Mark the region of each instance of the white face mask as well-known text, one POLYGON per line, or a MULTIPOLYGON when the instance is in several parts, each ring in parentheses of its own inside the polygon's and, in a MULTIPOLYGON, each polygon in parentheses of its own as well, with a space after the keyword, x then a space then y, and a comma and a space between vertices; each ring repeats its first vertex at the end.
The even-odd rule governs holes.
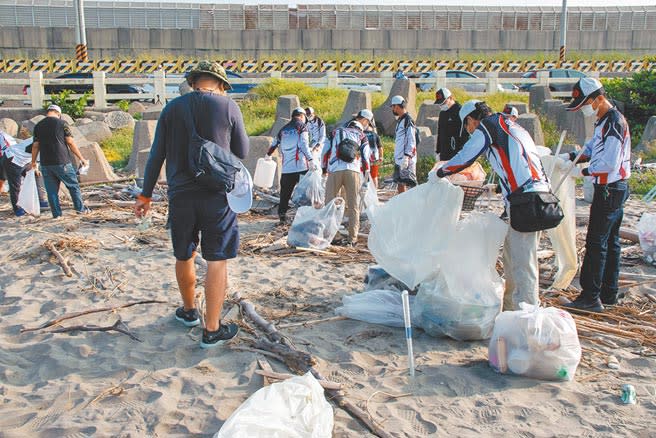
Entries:
POLYGON ((449 106, 445 103, 441 104, 438 104, 439 107, 441 111, 447 111, 449 108, 449 106))
POLYGON ((594 109, 591 104, 586 104, 581 107, 581 110, 584 116, 588 117, 597 115, 597 110, 594 109))

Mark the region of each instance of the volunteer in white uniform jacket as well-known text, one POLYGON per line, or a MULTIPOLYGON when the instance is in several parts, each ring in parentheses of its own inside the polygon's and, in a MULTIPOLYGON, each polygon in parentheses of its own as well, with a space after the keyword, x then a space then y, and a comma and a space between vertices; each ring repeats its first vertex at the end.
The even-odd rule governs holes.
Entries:
MULTIPOLYGON (((23 177, 26 172, 31 169, 31 162, 32 158, 31 149, 32 139, 24 140, 17 143, 14 138, 0 131, 0 145, 1 153, 4 157, 1 164, 7 176, 7 182, 9 186, 10 199, 15 216, 22 216, 27 213, 17 205, 18 199, 23 183, 23 177)), ((47 208, 48 204, 42 190, 38 187, 40 178, 37 178, 37 191, 41 208, 47 208)))
MULTIPOLYGON (((550 185, 545 174, 533 140, 526 130, 500 113, 493 114, 485 102, 472 100, 465 103, 460 110, 460 117, 464 127, 471 136, 460 152, 436 171, 436 176, 441 178, 458 172, 470 166, 480 155, 484 154, 498 175, 503 195, 506 200, 510 194, 535 191, 550 192, 550 185)), ((539 304, 539 284, 537 251, 539 236, 539 232, 519 232, 509 227, 504 245, 503 260, 506 279, 503 310, 517 310, 520 302, 539 304)))
MULTIPOLYGON (((612 305, 617 303, 621 248, 619 242, 619 232, 623 217, 623 206, 629 195, 628 180, 630 173, 631 139, 628 125, 624 117, 614 105, 606 98, 603 86, 596 78, 582 78, 572 89, 572 100, 566 110, 571 111, 581 110, 586 116, 595 115, 597 119, 592 139, 585 144, 583 154, 578 162, 590 162, 589 167, 582 170, 582 175, 595 177, 593 202, 591 206, 586 241, 586 250, 580 274, 581 294, 566 307, 601 313, 604 309, 603 304, 612 305)), ((560 155, 567 160, 575 160, 576 152, 560 155)))
POLYGON ((348 225, 349 239, 345 242, 348 247, 356 244, 359 230, 360 217, 359 203, 359 195, 364 185, 360 174, 365 173, 364 182, 366 183, 370 177, 370 165, 369 160, 371 153, 367 137, 364 130, 369 124, 369 120, 359 114, 347 127, 340 127, 334 131, 332 141, 326 144, 322 152, 322 167, 325 172, 329 172, 326 184, 326 204, 336 197, 340 191, 344 187, 346 205, 345 214, 348 218, 348 225), (352 157, 342 156, 339 152, 341 142, 348 142, 352 147, 352 157))
POLYGON ((307 107, 305 111, 307 119, 307 127, 309 132, 311 149, 314 161, 315 159, 318 163, 321 159, 321 153, 324 147, 326 140, 326 126, 324 122, 320 117, 316 115, 315 110, 311 107, 307 107))
POLYGON ((397 120, 395 132, 395 145, 394 158, 395 164, 393 178, 398 187, 398 193, 402 193, 406 191, 407 186, 413 187, 417 185, 416 174, 416 165, 417 161, 416 146, 416 126, 406 108, 407 103, 403 97, 397 95, 392 98, 390 104, 393 113, 397 120))
POLYGON ((280 184, 280 201, 278 212, 281 225, 286 223, 286 215, 292 193, 301 176, 311 169, 316 170, 320 167, 313 159, 310 147, 310 142, 308 130, 306 126, 306 114, 304 108, 298 107, 292 111, 292 120, 280 129, 265 157, 266 159, 270 159, 275 150, 279 149, 282 165, 282 174, 280 184))

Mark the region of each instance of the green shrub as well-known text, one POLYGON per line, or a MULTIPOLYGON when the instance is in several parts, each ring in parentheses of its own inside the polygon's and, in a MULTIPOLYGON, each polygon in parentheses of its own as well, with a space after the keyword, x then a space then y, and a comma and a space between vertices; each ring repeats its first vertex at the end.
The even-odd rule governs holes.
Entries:
POLYGON ((121 100, 116 103, 116 106, 122 111, 127 112, 129 108, 130 104, 131 103, 127 100, 121 100))
POLYGON ((113 132, 112 136, 100 143, 100 146, 109 163, 116 169, 124 168, 128 163, 132 150, 134 128, 122 128, 113 132))
POLYGON ((54 104, 59 106, 64 114, 67 114, 73 118, 80 118, 84 116, 89 97, 93 94, 92 90, 87 92, 79 98, 72 98, 73 90, 66 89, 61 91, 60 93, 54 93, 50 95, 52 97, 43 105, 45 110, 49 105, 54 104))
POLYGON ((643 195, 645 194, 656 185, 656 170, 644 170, 642 171, 634 171, 629 179, 630 192, 635 195, 643 195))
POLYGON ((136 113, 132 115, 135 121, 143 120, 143 114, 141 113, 136 113))

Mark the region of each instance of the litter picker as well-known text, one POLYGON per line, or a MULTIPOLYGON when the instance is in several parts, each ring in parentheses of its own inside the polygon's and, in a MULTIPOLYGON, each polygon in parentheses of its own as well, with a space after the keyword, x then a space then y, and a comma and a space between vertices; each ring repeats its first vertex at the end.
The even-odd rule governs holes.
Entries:
MULTIPOLYGON (((567 130, 563 130, 561 134, 557 148, 554 156, 557 157, 559 156, 563 143, 567 133, 567 130)), ((555 169, 556 164, 555 161, 552 167, 548 176, 549 180, 551 180, 553 173, 555 169)))
POLYGON ((564 173, 561 179, 554 189, 553 188, 553 193, 556 194, 564 182, 569 176, 572 170, 576 165, 583 154, 585 150, 585 148, 581 148, 581 149, 577 154, 575 158, 564 173))
POLYGON ((411 377, 415 377, 415 367, 413 350, 412 335, 412 331, 410 315, 409 297, 407 289, 402 292, 402 298, 404 318, 405 328, 405 334, 407 343, 408 353, 409 373, 411 377))

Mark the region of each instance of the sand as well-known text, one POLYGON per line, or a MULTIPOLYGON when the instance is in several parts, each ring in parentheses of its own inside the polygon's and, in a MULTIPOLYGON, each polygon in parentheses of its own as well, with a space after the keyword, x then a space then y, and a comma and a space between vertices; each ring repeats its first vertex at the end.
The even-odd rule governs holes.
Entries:
MULTIPOLYGON (((97 209, 89 216, 75 216, 69 209, 62 220, 12 217, 6 196, 0 199, 0 436, 14 437, 37 436, 75 437, 94 436, 212 436, 239 405, 263 385, 263 378, 256 374, 258 354, 225 346, 210 350, 199 349, 200 328, 186 329, 174 320, 173 313, 179 303, 169 239, 163 227, 166 210, 159 208, 152 227, 144 236, 138 231, 128 209, 97 209), (52 333, 48 330, 21 333, 21 329, 34 327, 67 313, 141 300, 165 300, 165 304, 148 304, 73 319, 60 326, 87 325, 111 326, 120 318, 141 343, 117 332, 52 333), (46 239, 62 240, 75 237, 76 246, 62 250, 75 271, 69 279, 42 244, 46 239), (90 247, 75 251, 82 243, 90 247)), ((613 349, 594 345, 595 352, 585 350, 574 382, 556 383, 494 373, 487 363, 487 343, 433 338, 419 330, 415 333, 416 378, 408 378, 404 330, 350 320, 341 320, 281 329, 299 348, 316 356, 321 374, 344 385, 346 397, 368 411, 373 419, 394 437, 451 436, 511 436, 534 437, 569 436, 656 436, 656 358, 628 342, 613 349), (636 386, 638 405, 622 405, 619 388, 626 382, 636 386), (605 367, 606 354, 618 356, 621 368, 616 371, 605 367)), ((362 281, 368 265, 364 254, 344 260, 306 253, 281 256, 246 252, 230 263, 230 293, 237 291, 254 303, 261 315, 281 324, 332 317, 343 296, 362 290, 362 281)), ((373 437, 359 422, 333 404, 335 418, 334 437, 373 437)), ((273 217, 250 215, 239 219, 244 240, 276 229, 273 217)), ((656 270, 636 258, 625 258, 622 268, 654 275, 656 270)), ((638 199, 630 200, 625 225, 634 225, 644 207, 638 199)), ((269 359, 275 371, 290 372, 281 362, 269 359)), ((233 346, 244 346, 249 335, 244 330, 233 346)), ((636 295, 649 286, 639 286, 630 291, 636 295)))

